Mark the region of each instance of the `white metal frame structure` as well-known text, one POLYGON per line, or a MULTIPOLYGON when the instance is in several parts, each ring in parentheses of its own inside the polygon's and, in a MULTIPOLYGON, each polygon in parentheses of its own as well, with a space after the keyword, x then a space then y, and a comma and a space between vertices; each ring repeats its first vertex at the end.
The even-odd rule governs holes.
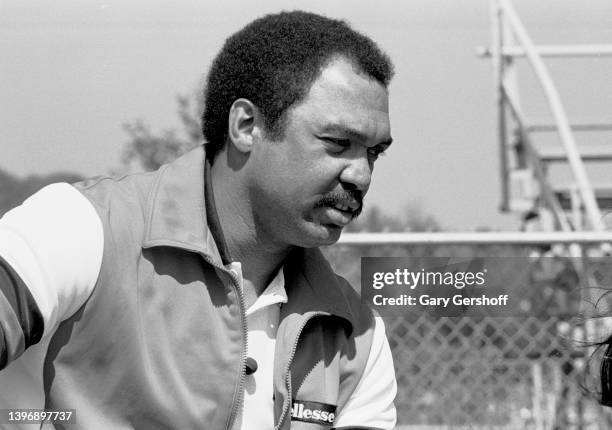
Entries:
POLYGON ((432 244, 505 244, 522 245, 555 244, 567 245, 572 256, 580 256, 582 246, 602 245, 602 249, 609 253, 612 248, 612 232, 606 232, 597 197, 586 171, 585 161, 612 160, 612 145, 607 151, 603 148, 579 151, 572 131, 612 131, 612 123, 592 123, 570 124, 559 94, 543 61, 543 57, 575 57, 612 56, 612 45, 535 45, 520 20, 510 0, 491 0, 492 30, 492 43, 490 48, 479 48, 478 55, 492 59, 494 82, 498 112, 497 117, 501 178, 501 203, 500 208, 502 212, 533 212, 545 219, 541 212, 550 213, 555 221, 539 232, 411 233, 373 233, 343 234, 339 243, 358 246, 391 244, 402 245, 432 244), (519 101, 516 71, 514 63, 515 58, 527 58, 546 96, 554 124, 529 123, 524 115, 519 101), (566 212, 556 190, 547 178, 547 162, 567 161, 575 183, 571 190, 571 213, 566 212), (526 173, 536 190, 527 206, 514 205, 511 200, 511 173, 526 173), (532 142, 531 134, 552 131, 558 133, 563 150, 545 156, 537 152, 532 142), (512 142, 512 136, 519 140, 512 142))
POLYGON ((488 49, 480 49, 479 54, 492 58, 498 110, 497 114, 501 172, 501 211, 527 211, 529 208, 514 206, 511 197, 511 175, 518 169, 523 169, 533 176, 540 190, 533 197, 531 210, 545 209, 551 211, 556 222, 556 230, 567 231, 578 230, 603 231, 605 227, 596 194, 587 174, 585 161, 612 160, 612 149, 599 148, 579 151, 573 131, 612 131, 612 123, 570 124, 558 92, 543 61, 543 57, 593 57, 612 56, 612 45, 551 45, 535 46, 520 20, 510 0, 492 0, 492 46, 488 49), (550 111, 554 120, 554 124, 529 124, 522 111, 518 95, 518 89, 514 62, 515 58, 526 58, 531 66, 547 100, 550 111), (564 210, 557 192, 547 179, 546 163, 566 161, 573 175, 573 201, 573 211, 570 217, 564 210), (531 133, 557 131, 563 150, 551 155, 542 155, 537 152, 532 142, 531 133), (514 127, 511 131, 508 116, 512 120, 514 127), (512 142, 509 135, 515 136, 517 141, 512 142))

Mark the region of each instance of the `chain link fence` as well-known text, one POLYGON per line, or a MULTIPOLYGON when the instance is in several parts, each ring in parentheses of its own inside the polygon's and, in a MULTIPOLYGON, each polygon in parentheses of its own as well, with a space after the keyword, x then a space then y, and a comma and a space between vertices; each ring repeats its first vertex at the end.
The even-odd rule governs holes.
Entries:
POLYGON ((398 412, 398 427, 408 429, 593 429, 612 429, 609 413, 597 404, 585 390, 584 369, 588 362, 590 351, 564 339, 569 335, 578 336, 582 329, 561 318, 466 318, 431 318, 425 314, 409 318, 386 318, 387 331, 395 362, 398 385, 396 404, 398 412))
MULTIPOLYGON (((590 319, 581 319, 579 313, 568 304, 567 293, 576 280, 576 274, 567 260, 540 260, 533 260, 528 301, 532 306, 532 314, 512 317, 443 317, 425 312, 407 312, 403 316, 385 316, 386 329, 394 359, 398 388, 396 403, 398 415, 398 429, 423 430, 479 429, 486 430, 597 430, 612 429, 612 416, 609 409, 598 405, 596 393, 599 358, 591 358, 594 351, 584 340, 594 338, 585 334, 590 319)), ((364 256, 496 255, 515 256, 530 255, 532 250, 518 247, 426 247, 376 246, 358 248, 345 245, 335 247, 326 252, 336 270, 355 285, 361 285, 357 261, 364 256)), ((605 262, 604 288, 611 289, 611 264, 605 262)), ((599 335, 612 333, 612 327, 600 327, 599 335)))

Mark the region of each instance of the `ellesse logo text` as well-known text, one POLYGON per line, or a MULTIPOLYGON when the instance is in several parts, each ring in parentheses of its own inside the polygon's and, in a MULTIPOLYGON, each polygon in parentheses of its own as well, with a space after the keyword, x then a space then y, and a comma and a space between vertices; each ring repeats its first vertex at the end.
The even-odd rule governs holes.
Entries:
POLYGON ((331 426, 335 419, 336 406, 323 403, 295 400, 292 405, 291 416, 291 421, 299 421, 327 425, 331 426))

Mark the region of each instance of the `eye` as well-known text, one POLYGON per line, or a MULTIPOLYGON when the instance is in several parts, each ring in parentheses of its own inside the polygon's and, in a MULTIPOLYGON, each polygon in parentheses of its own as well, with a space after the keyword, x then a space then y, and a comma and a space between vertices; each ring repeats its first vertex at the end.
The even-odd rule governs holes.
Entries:
POLYGON ((332 152, 339 152, 350 147, 351 143, 349 139, 338 138, 326 137, 320 137, 320 139, 324 141, 328 147, 332 152))
POLYGON ((381 156, 385 156, 387 147, 381 146, 375 146, 373 147, 368 149, 368 153, 370 157, 374 160, 378 159, 381 156))

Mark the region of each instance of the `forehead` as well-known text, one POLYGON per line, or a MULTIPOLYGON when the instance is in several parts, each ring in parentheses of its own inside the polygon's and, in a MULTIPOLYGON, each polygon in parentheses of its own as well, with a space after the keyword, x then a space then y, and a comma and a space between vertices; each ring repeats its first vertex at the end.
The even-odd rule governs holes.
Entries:
POLYGON ((315 81, 303 101, 296 106, 292 116, 314 127, 328 127, 332 126, 348 128, 377 141, 385 141, 390 139, 390 129, 388 109, 388 94, 386 88, 379 82, 358 72, 349 61, 337 58, 324 67, 319 77, 315 81))

